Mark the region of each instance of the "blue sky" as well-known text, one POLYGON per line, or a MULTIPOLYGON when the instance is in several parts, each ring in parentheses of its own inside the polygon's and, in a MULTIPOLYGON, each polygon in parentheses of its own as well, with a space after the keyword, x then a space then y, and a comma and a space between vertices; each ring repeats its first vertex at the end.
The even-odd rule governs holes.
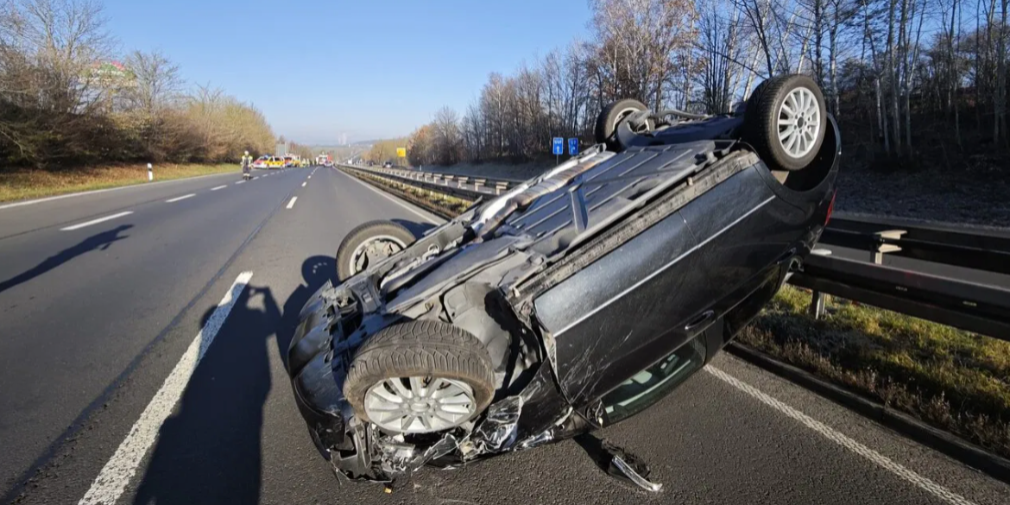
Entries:
POLYGON ((364 0, 359 2, 312 0, 269 2, 254 0, 179 0, 163 1, 105 0, 105 13, 109 29, 124 50, 160 50, 180 65, 183 76, 190 83, 209 83, 261 109, 276 132, 303 143, 335 143, 342 132, 352 141, 399 136, 430 120, 437 109, 446 104, 461 112, 475 96, 491 71, 509 73, 525 61, 531 62, 555 48, 567 46, 574 38, 588 39, 590 14, 587 0, 409 1, 364 0))

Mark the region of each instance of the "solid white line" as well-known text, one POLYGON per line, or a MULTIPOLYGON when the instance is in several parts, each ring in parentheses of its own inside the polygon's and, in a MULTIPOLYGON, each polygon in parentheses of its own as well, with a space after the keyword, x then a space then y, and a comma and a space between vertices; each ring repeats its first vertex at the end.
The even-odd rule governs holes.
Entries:
POLYGON ((252 278, 253 272, 242 272, 236 279, 211 315, 140 416, 114 454, 102 469, 87 492, 78 503, 82 505, 113 504, 117 501, 133 476, 145 455, 156 440, 160 427, 171 413, 186 387, 191 377, 244 289, 252 278))
POLYGON ((245 182, 246 181, 243 180, 235 182, 236 186, 238 184, 241 184, 245 182))
POLYGON ((296 196, 294 196, 289 202, 286 207, 288 209, 292 209, 298 197, 296 196))
POLYGON ((717 378, 804 425, 828 439, 861 456, 948 503, 955 505, 975 505, 971 501, 899 464, 864 445, 776 399, 747 384, 717 368, 709 366, 704 369, 717 378))
POLYGON ((121 217, 133 214, 133 211, 125 211, 119 213, 99 218, 89 221, 73 225, 67 227, 61 228, 61 231, 71 231, 75 230, 121 217))
POLYGON ((302 187, 306 187, 307 182, 303 182, 302 187))
POLYGON ((191 193, 186 195, 170 199, 165 201, 167 203, 172 203, 196 196, 195 193, 191 193))
POLYGON ((430 217, 425 215, 409 206, 405 203, 359 180, 355 177, 347 175, 347 177, 356 182, 404 208, 428 222, 437 225, 442 222, 434 220, 430 217))
POLYGON ((220 185, 222 186, 218 186, 211 189, 211 191, 215 191, 226 188, 228 186, 224 185, 220 185))

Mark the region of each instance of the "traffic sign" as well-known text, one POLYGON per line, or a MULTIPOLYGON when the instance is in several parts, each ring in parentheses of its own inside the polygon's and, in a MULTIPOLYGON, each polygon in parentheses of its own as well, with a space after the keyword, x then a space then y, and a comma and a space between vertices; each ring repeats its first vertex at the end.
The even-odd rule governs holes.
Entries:
POLYGON ((560 137, 553 137, 553 154, 560 155, 564 153, 564 138, 560 137))
POLYGON ((569 138, 568 141, 569 151, 569 155, 573 156, 578 153, 578 138, 569 138))
POLYGON ((396 148, 397 156, 401 158, 407 157, 406 156, 406 148, 401 147, 397 147, 399 148, 396 148))

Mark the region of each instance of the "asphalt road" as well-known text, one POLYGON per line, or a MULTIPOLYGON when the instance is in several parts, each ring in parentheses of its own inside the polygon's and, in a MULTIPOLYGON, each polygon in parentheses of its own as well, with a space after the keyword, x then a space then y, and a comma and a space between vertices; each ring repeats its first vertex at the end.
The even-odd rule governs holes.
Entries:
POLYGON ((953 503, 1006 504, 1010 488, 802 389, 725 355, 645 413, 602 431, 599 435, 643 457, 665 489, 654 495, 606 476, 579 444, 569 441, 497 458, 454 471, 421 470, 408 488, 387 496, 375 485, 340 486, 314 449, 296 409, 279 351, 287 345, 303 302, 335 272, 332 255, 343 236, 356 225, 375 218, 397 219, 419 232, 436 220, 333 169, 291 169, 237 185, 238 174, 132 188, 0 209, 0 475, 4 502, 54 504, 112 495, 118 503, 650 503, 953 503), (117 486, 109 474, 122 479, 121 493, 102 494, 117 486))

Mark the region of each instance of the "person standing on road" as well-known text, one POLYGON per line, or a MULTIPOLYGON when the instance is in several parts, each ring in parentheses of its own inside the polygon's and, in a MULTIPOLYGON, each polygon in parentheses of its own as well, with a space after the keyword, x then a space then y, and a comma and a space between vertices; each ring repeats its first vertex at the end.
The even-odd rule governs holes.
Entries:
POLYGON ((252 157, 250 156, 248 151, 244 151, 244 155, 242 157, 241 162, 241 166, 243 174, 250 173, 252 162, 252 157))

